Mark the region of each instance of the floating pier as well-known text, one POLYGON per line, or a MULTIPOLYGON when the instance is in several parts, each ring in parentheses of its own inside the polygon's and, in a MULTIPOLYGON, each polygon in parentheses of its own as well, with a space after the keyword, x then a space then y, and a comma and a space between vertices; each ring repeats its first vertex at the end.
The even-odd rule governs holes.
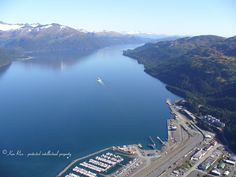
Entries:
POLYGON ((161 139, 158 135, 157 138, 161 143, 161 144, 165 144, 165 142, 161 140, 161 139))
POLYGON ((151 142, 152 143, 148 145, 154 149, 156 149, 156 144, 151 136, 149 136, 149 138, 151 142))

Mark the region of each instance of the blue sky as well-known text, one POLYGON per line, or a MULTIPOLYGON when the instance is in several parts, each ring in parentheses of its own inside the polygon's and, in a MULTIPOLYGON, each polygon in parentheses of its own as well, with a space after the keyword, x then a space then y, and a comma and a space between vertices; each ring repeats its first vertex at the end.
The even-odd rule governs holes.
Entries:
POLYGON ((33 23, 38 22, 44 24, 55 22, 77 28, 81 28, 95 31, 106 30, 120 31, 153 33, 160 34, 195 35, 208 34, 212 34, 224 36, 231 36, 236 35, 236 0, 0 0, 0 21, 11 23, 33 23))

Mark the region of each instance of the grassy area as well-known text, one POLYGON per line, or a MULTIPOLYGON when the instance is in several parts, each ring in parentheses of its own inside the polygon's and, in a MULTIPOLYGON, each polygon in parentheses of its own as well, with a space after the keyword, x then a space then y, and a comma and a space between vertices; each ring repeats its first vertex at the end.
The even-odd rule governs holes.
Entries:
POLYGON ((182 165, 177 167, 175 170, 180 170, 181 169, 186 170, 186 171, 192 167, 192 163, 191 165, 190 161, 185 161, 182 165))

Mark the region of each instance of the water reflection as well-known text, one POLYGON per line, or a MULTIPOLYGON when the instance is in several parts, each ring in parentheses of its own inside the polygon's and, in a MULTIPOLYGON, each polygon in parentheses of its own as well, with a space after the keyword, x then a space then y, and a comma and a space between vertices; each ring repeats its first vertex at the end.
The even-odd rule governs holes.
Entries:
POLYGON ((30 68, 34 66, 38 66, 41 68, 46 69, 50 69, 58 71, 63 71, 65 68, 70 67, 74 65, 84 61, 87 60, 87 55, 69 54, 46 54, 42 55, 36 55, 30 58, 23 60, 20 61, 25 67, 30 68))
POLYGON ((3 77, 3 76, 7 71, 10 67, 12 65, 5 65, 7 66, 0 67, 0 78, 3 77))

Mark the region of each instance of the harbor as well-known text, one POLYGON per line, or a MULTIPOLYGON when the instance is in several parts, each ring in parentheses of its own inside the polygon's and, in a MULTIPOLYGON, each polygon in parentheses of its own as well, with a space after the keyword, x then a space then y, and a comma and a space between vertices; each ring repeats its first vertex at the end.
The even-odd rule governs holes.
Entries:
POLYGON ((130 148, 125 148, 125 146, 123 147, 112 147, 104 149, 81 158, 79 158, 70 163, 64 170, 57 175, 57 177, 94 177, 111 176, 120 169, 125 167, 128 163, 129 164, 135 159, 134 152, 130 151, 130 148))
MULTIPOLYGON (((158 136, 147 136, 147 148, 144 144, 139 144, 116 146, 102 150, 80 159, 76 160, 62 171, 58 176, 59 177, 117 177, 140 177, 147 176, 151 177, 162 176, 174 176, 176 175, 188 177, 186 176, 193 174, 196 167, 204 169, 208 167, 209 162, 214 165, 211 161, 218 162, 220 155, 217 154, 226 154, 221 164, 224 162, 229 164, 228 167, 235 165, 235 159, 228 157, 227 153, 224 152, 223 146, 214 139, 214 135, 197 127, 192 121, 180 113, 180 107, 176 104, 172 104, 167 98, 166 102, 169 106, 171 114, 166 124, 167 128, 167 140, 162 139, 158 136), (191 164, 188 169, 184 167, 186 163, 191 164), (161 144, 161 148, 157 148, 157 143, 161 144), (212 159, 211 153, 216 154, 214 158, 212 159), (234 159, 231 162, 230 159, 234 159)), ((208 171, 213 174, 231 173, 220 169, 208 171)))
MULTIPOLYGON (((147 139, 147 144, 138 144, 118 146, 109 147, 88 155, 84 157, 73 160, 64 170, 57 175, 57 177, 102 177, 106 176, 109 177, 126 176, 132 173, 137 172, 141 169, 144 168, 153 160, 160 158, 165 151, 173 149, 176 144, 180 141, 180 126, 174 121, 172 113, 170 119, 167 119, 167 138, 165 141, 158 136, 149 136, 147 139)), ((171 107, 170 103, 167 99, 167 104, 171 107)))

